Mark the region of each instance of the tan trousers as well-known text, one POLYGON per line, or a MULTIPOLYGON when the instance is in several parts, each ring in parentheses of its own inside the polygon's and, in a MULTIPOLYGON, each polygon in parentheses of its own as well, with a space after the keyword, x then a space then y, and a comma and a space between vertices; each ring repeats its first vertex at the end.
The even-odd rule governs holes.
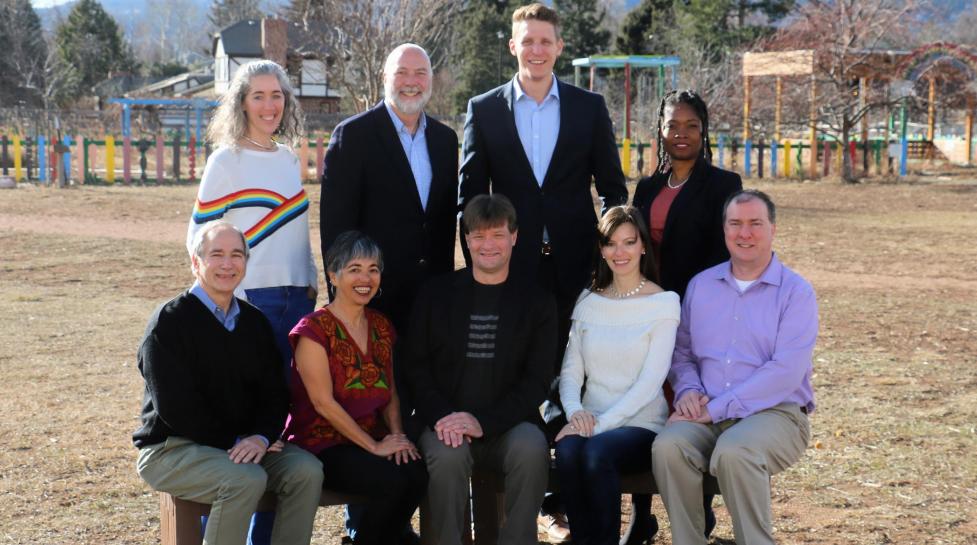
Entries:
POLYGON ((672 540, 675 545, 705 545, 702 494, 703 473, 707 471, 716 477, 725 502, 732 518, 736 543, 740 545, 761 545, 774 544, 771 518, 770 477, 782 471, 798 460, 806 448, 810 435, 808 419, 796 404, 784 403, 733 423, 725 422, 707 425, 688 422, 675 422, 667 425, 653 443, 652 464, 655 478, 671 523, 672 540))
POLYGON ((203 541, 204 545, 242 545, 246 542, 251 516, 259 500, 266 490, 277 493, 278 499, 271 541, 272 545, 306 545, 310 542, 314 520, 322 488, 323 475, 321 462, 310 453, 294 445, 287 444, 281 453, 267 453, 260 464, 235 464, 224 450, 201 445, 182 437, 169 437, 166 442, 141 448, 137 461, 137 469, 141 477, 156 490, 166 492, 185 500, 212 504, 203 541))

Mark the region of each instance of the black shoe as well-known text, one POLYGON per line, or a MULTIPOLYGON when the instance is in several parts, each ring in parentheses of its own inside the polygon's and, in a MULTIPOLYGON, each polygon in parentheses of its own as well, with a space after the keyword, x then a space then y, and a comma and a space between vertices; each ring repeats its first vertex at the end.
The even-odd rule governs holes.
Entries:
POLYGON ((636 515, 632 510, 632 515, 628 526, 621 538, 620 545, 646 545, 652 543, 659 529, 656 516, 652 514, 636 515))

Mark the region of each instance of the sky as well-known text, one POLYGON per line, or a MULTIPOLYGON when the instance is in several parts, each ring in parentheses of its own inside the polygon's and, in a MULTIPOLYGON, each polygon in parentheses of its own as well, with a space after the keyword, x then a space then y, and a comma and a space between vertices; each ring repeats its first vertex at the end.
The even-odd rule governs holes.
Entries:
POLYGON ((31 0, 31 4, 36 8, 46 8, 51 7, 69 2, 71 0, 31 0))

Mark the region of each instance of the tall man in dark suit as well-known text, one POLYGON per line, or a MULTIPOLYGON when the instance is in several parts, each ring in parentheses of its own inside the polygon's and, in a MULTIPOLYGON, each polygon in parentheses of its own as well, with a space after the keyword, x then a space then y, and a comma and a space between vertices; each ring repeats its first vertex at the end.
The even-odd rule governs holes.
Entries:
POLYGON ((536 545, 537 539, 535 520, 548 483, 549 450, 538 408, 546 395, 552 375, 551 363, 556 347, 555 305, 551 295, 527 278, 510 276, 510 260, 517 237, 516 212, 508 199, 500 195, 480 195, 467 204, 462 227, 471 252, 472 266, 428 283, 419 294, 412 313, 412 328, 406 343, 408 384, 415 394, 418 415, 425 427, 418 443, 424 455, 429 474, 428 496, 431 509, 431 544, 461 545, 463 516, 469 496, 469 481, 474 465, 505 475, 505 519, 497 543, 509 545, 536 545))
MULTIPOLYGON (((556 296, 558 319, 558 349, 552 365, 557 375, 569 332, 572 306, 591 275, 597 232, 591 186, 593 180, 604 208, 626 203, 628 195, 608 111, 601 96, 559 81, 551 71, 563 48, 557 12, 541 3, 534 3, 517 9, 512 16, 511 54, 518 59, 518 74, 510 81, 469 101, 465 127, 460 178, 460 206, 489 191, 506 195, 514 203, 520 222, 520 236, 512 257, 512 273, 536 279, 556 296)), ((551 533, 551 539, 566 539, 565 529, 561 535, 551 533)), ((560 412, 547 409, 548 421, 560 412)), ((551 400, 556 401, 556 387, 551 390, 551 400)), ((556 429, 563 426, 556 417, 556 429)))
MULTIPOLYGON (((409 312, 418 288, 431 276, 452 271, 454 267, 457 192, 458 140, 453 130, 423 112, 431 96, 432 70, 430 60, 423 48, 413 44, 401 44, 388 55, 383 72, 385 99, 374 108, 345 120, 334 129, 325 158, 320 209, 320 231, 323 257, 339 233, 353 229, 364 232, 378 242, 383 252, 384 266, 381 293, 369 304, 391 319, 401 338, 407 333, 409 312)), ((398 386, 406 428, 410 431, 411 402, 407 389, 398 386)), ((354 537, 358 516, 353 508, 346 529, 354 537)), ((396 375, 400 383, 400 357, 395 357, 396 375)), ((405 542, 417 541, 412 531, 405 542)), ((394 351, 400 352, 400 342, 394 351)))

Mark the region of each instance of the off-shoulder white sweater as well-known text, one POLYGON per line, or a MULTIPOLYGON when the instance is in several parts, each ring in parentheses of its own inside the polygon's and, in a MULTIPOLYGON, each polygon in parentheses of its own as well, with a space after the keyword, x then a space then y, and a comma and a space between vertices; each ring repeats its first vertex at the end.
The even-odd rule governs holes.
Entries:
POLYGON ((560 396, 567 416, 583 408, 598 417, 594 434, 624 426, 635 426, 658 432, 664 427, 668 412, 662 389, 670 365, 680 313, 679 297, 674 291, 621 299, 611 299, 585 289, 574 307, 570 336, 560 375, 560 396), (581 392, 586 383, 586 390, 581 400, 581 392))

